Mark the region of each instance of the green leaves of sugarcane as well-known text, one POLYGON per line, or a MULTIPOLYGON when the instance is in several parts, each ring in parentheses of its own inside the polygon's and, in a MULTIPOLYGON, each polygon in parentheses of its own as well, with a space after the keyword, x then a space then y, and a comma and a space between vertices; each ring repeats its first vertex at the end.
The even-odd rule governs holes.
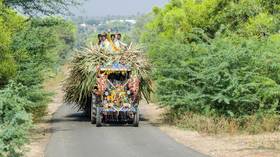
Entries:
POLYGON ((65 96, 64 98, 65 102, 71 103, 75 103, 78 108, 84 107, 86 104, 89 95, 92 91, 96 83, 97 66, 102 65, 110 65, 114 62, 119 62, 123 64, 128 65, 132 69, 132 73, 137 75, 141 79, 140 92, 146 100, 150 100, 150 94, 152 91, 152 83, 150 73, 151 66, 144 54, 137 46, 131 46, 129 50, 120 53, 114 54, 107 52, 104 50, 93 46, 85 48, 76 53, 71 63, 71 69, 68 78, 65 80, 64 85, 65 96))

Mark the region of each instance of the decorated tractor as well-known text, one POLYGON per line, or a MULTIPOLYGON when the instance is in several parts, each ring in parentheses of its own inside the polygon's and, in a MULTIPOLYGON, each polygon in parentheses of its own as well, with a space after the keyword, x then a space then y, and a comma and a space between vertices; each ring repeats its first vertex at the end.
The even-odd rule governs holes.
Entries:
POLYGON ((139 124, 139 107, 138 109, 139 101, 139 89, 140 81, 137 76, 133 76, 130 67, 119 63, 112 63, 114 64, 103 66, 99 66, 97 71, 96 80, 96 85, 92 93, 91 110, 91 122, 96 124, 97 128, 107 123, 116 123, 131 124, 137 128, 139 124))
POLYGON ((149 101, 152 90, 152 83, 150 75, 151 69, 151 65, 144 52, 140 46, 130 44, 127 49, 121 49, 120 52, 112 52, 106 49, 91 45, 80 50, 74 55, 69 67, 70 69, 69 74, 64 82, 63 87, 65 93, 64 98, 64 102, 70 105, 74 105, 79 111, 83 111, 91 118, 91 122, 96 124, 97 127, 110 123, 116 123, 131 124, 137 127, 139 124, 139 110, 138 106, 141 99, 149 101))

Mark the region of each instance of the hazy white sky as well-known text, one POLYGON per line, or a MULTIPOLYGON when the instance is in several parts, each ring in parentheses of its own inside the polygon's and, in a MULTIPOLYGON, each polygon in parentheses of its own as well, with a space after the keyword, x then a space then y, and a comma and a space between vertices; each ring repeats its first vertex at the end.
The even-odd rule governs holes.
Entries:
POLYGON ((87 17, 96 16, 117 15, 134 15, 138 13, 146 13, 151 11, 154 6, 163 6, 170 0, 86 0, 83 4, 83 5, 78 7, 78 9, 74 9, 74 14, 77 16, 89 16, 87 17))

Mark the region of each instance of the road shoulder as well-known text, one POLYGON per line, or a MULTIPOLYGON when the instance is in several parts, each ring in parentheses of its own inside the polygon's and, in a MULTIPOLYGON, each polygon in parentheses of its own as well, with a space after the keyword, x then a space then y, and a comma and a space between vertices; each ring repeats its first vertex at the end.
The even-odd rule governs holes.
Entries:
POLYGON ((188 130, 182 129, 177 127, 164 124, 161 121, 161 116, 164 112, 164 109, 160 108, 154 104, 143 104, 142 109, 146 117, 153 125, 157 126, 164 132, 179 143, 184 145, 197 151, 213 157, 280 157, 280 132, 272 133, 266 133, 254 135, 245 135, 247 134, 239 135, 227 135, 229 134, 211 136, 209 135, 199 133, 195 131, 188 130))
POLYGON ((60 107, 63 105, 63 94, 61 82, 63 77, 64 77, 64 74, 61 74, 46 82, 44 86, 46 91, 53 93, 54 93, 51 103, 48 104, 47 113, 47 115, 43 117, 41 121, 40 122, 35 124, 35 128, 31 131, 31 135, 32 133, 30 140, 31 142, 26 147, 28 151, 25 155, 25 157, 44 157, 45 149, 50 139, 52 133, 52 129, 51 120, 53 116, 53 115, 58 109, 60 107))

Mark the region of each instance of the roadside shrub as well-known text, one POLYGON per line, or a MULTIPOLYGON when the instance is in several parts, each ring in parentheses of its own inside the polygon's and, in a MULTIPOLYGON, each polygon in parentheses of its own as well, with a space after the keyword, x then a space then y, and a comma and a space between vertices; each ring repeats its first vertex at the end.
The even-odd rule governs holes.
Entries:
MULTIPOLYGON (((17 12, 13 7, 17 8, 18 4, 9 5, 6 1, 0 0, 0 82, 0 157, 14 157, 23 156, 24 151, 24 146, 28 141, 28 133, 34 122, 38 121, 44 116, 49 98, 49 94, 43 91, 43 83, 49 75, 58 71, 60 65, 69 57, 70 52, 75 45, 76 35, 76 27, 73 23, 62 18, 52 17, 33 17, 29 18, 17 12)), ((23 5, 26 5, 26 2, 19 2, 23 5)), ((34 10, 42 10, 42 8, 37 8, 34 10)), ((19 7, 22 12, 23 7, 19 7)))
POLYGON ((188 128, 195 128, 199 130, 210 130, 216 132, 229 126, 233 131, 236 126, 240 130, 245 130, 249 132, 268 131, 277 130, 279 125, 277 122, 280 109, 279 99, 280 101, 280 53, 279 16, 280 3, 270 0, 243 0, 239 1, 231 0, 226 1, 222 0, 205 0, 201 1, 185 0, 172 0, 162 8, 154 8, 151 19, 141 29, 140 39, 147 45, 150 57, 154 66, 153 79, 154 77, 156 87, 155 94, 157 101, 163 106, 169 108, 172 113, 167 114, 172 118, 175 113, 177 119, 184 120, 177 124, 185 124, 193 121, 193 124, 188 124, 188 128))
POLYGON ((49 94, 45 93, 40 86, 32 86, 28 87, 11 81, 7 87, 0 91, 0 156, 9 157, 13 157, 22 156, 25 151, 24 146, 28 141, 29 132, 32 127, 34 122, 38 121, 45 113, 48 101, 49 101, 49 94))
POLYGON ((26 108, 34 104, 26 98, 19 95, 21 89, 16 84, 12 83, 4 89, 0 91, 0 156, 7 157, 14 157, 21 156, 24 151, 24 147, 23 149, 24 144, 28 141, 28 132, 32 125, 32 115, 26 111, 26 108))
POLYGON ((21 98, 22 97, 33 103, 26 104, 24 107, 27 112, 32 114, 33 121, 36 122, 40 120, 46 113, 47 105, 50 101, 50 95, 51 97, 52 93, 45 92, 40 85, 32 86, 29 87, 18 84, 19 91, 18 89, 18 94, 21 98))
POLYGON ((240 117, 265 112, 273 114, 278 113, 280 108, 279 104, 280 96, 280 74, 280 57, 279 48, 280 50, 279 36, 275 36, 270 38, 261 40, 236 37, 235 36, 224 38, 218 38, 214 40, 209 44, 202 43, 200 44, 181 44, 178 42, 162 41, 157 45, 151 46, 150 55, 155 66, 154 73, 154 77, 156 84, 156 95, 161 105, 164 105, 179 113, 183 113, 189 111, 206 115, 211 115, 231 117, 240 117))

